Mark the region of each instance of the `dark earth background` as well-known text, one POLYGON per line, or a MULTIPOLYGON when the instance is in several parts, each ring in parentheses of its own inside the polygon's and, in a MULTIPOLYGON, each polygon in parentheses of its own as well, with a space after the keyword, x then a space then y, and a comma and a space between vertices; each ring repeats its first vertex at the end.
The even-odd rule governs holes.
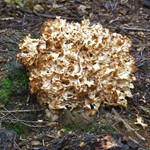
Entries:
POLYGON ((49 0, 45 1, 41 0, 23 0, 6 0, 4 1, 0 0, 0 149, 33 150, 76 150, 80 149, 91 150, 116 149, 128 150, 132 149, 139 150, 150 149, 150 65, 150 1, 148 0, 143 1, 137 0, 59 0, 55 1, 49 0), (48 19, 53 20, 57 16, 58 16, 69 21, 80 22, 84 18, 89 19, 92 24, 99 22, 105 27, 110 29, 110 31, 119 33, 127 36, 132 40, 131 54, 135 59, 138 70, 135 74, 137 79, 134 83, 135 88, 132 90, 133 98, 128 99, 128 109, 103 105, 96 116, 87 118, 86 119, 77 111, 75 115, 68 111, 60 112, 60 119, 56 122, 50 122, 45 113, 45 108, 41 108, 36 100, 36 96, 30 94, 27 84, 28 80, 27 76, 28 72, 24 67, 17 63, 16 57, 19 41, 29 34, 31 34, 33 38, 39 37, 41 25, 48 19))

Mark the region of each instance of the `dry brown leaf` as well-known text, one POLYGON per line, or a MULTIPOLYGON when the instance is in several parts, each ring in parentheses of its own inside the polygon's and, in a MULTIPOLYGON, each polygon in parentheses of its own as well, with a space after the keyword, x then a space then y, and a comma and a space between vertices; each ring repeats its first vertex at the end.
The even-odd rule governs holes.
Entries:
POLYGON ((147 125, 149 124, 144 123, 144 122, 143 118, 137 115, 137 122, 134 123, 140 125, 144 128, 142 129, 144 129, 149 126, 147 125))

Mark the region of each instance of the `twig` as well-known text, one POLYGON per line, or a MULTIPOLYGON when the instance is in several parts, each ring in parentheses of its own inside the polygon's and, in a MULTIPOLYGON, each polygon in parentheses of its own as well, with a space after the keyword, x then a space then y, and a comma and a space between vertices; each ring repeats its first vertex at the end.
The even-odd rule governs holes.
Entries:
POLYGON ((11 118, 5 118, 2 120, 7 120, 18 121, 26 123, 37 123, 35 124, 39 123, 43 124, 44 123, 48 123, 48 121, 29 121, 16 118, 15 119, 11 118))
POLYGON ((24 26, 26 17, 26 15, 23 15, 22 24, 22 26, 24 26))
POLYGON ((17 150, 21 150, 21 149, 18 144, 14 141, 14 148, 17 150))
POLYGON ((4 121, 7 120, 9 120, 10 123, 11 120, 13 123, 19 122, 29 127, 39 128, 48 127, 52 126, 57 124, 57 122, 53 122, 50 124, 49 125, 48 121, 38 122, 40 121, 30 121, 22 120, 17 118, 15 119, 9 118, 5 118, 4 117, 3 122, 8 122, 9 121, 4 121), (37 125, 38 124, 44 124, 42 125, 37 125), (28 124, 31 123, 33 124, 28 124), (34 125, 35 123, 36 125, 34 125))
POLYGON ((112 11, 113 12, 114 12, 118 4, 118 0, 114 0, 113 3, 110 1, 109 1, 112 11))
POLYGON ((115 109, 112 109, 113 114, 114 113, 116 120, 117 120, 123 123, 126 128, 128 131, 129 132, 134 132, 138 138, 144 141, 147 140, 138 133, 126 122, 124 122, 126 121, 122 119, 115 109))
POLYGON ((145 49, 145 47, 143 47, 140 54, 142 59, 143 60, 141 60, 139 65, 136 66, 139 67, 145 64, 145 60, 146 61, 150 60, 150 58, 145 58, 143 54, 143 53, 145 49))
MULTIPOLYGON (((14 115, 13 116, 12 112, 17 112, 18 110, 11 111, 7 110, 4 106, 5 112, 7 112, 7 116, 9 114, 14 118, 7 118, 5 117, 4 119, 4 116, 2 120, 7 120, 19 122, 27 126, 36 128, 40 128, 48 126, 51 126, 49 124, 41 125, 37 125, 38 124, 36 123, 40 123, 42 122, 34 121, 30 121, 22 120, 18 118, 14 115), (30 123, 35 123, 36 125, 29 124, 30 123)), ((33 110, 19 110, 20 112, 24 111, 22 112, 30 112, 33 110)), ((37 111, 41 111, 44 109, 39 110, 41 109, 37 110, 37 111)), ((43 122, 41 123, 46 123, 47 122, 43 122)), ((55 123, 57 122, 52 122, 55 123)), ((51 125, 53 125, 52 123, 51 125)))
MULTIPOLYGON (((15 119, 6 118, 10 120, 10 121, 13 120, 18 121, 23 124, 30 127, 37 127, 35 128, 40 127, 44 127, 46 126, 41 126, 33 125, 26 123, 22 120, 21 120, 14 115, 13 115, 11 111, 7 110, 4 106, 5 112, 6 112, 11 115, 11 116, 15 118, 15 119)), ((2 120, 7 120, 5 118, 2 120)))
POLYGON ((43 111, 45 109, 36 109, 32 110, 10 110, 0 111, 0 113, 22 113, 35 112, 43 111))
POLYGON ((137 31, 150 32, 150 29, 141 28, 131 27, 119 27, 122 29, 126 30, 137 31))
POLYGON ((6 121, 4 120, 10 120, 16 122, 14 121, 18 121, 28 123, 33 123, 37 124, 37 123, 41 124, 48 123, 48 121, 29 121, 20 119, 18 120, 19 119, 7 118, 6 117, 2 120, 6 121))
POLYGON ((144 59, 143 52, 145 49, 145 47, 143 47, 141 51, 141 55, 142 59, 144 59))
MULTIPOLYGON (((45 124, 50 122, 46 121, 40 121, 42 122, 38 121, 32 121, 24 120, 16 118, 15 119, 11 118, 4 118, 3 121, 8 120, 13 121, 11 122, 15 121, 13 122, 17 121, 16 122, 18 121, 22 123, 23 122, 28 124, 29 125, 28 123, 32 123, 35 124, 39 123, 40 124, 45 124)), ((55 123, 54 121, 53 123, 55 123)))
POLYGON ((4 116, 4 113, 2 117, 0 117, 1 120, 7 116, 8 115, 10 114, 8 113, 6 114, 4 116))

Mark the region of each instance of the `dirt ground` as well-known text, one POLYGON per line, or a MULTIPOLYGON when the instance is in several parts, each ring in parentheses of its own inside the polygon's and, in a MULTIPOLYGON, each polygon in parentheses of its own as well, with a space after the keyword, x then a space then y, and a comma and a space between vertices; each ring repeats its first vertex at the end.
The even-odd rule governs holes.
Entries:
POLYGON ((68 127, 67 118, 63 121, 59 122, 50 122, 46 116, 44 111, 37 102, 35 96, 31 96, 28 89, 23 92, 17 84, 16 76, 12 78, 14 86, 20 93, 14 96, 10 94, 8 103, 4 105, 2 103, 3 99, 0 99, 0 145, 4 144, 2 138, 3 133, 8 138, 10 143, 13 142, 12 149, 44 149, 53 149, 57 150, 66 149, 85 149, 90 150, 111 149, 115 143, 120 149, 150 149, 150 66, 150 7, 143 5, 142 1, 138 0, 74 0, 46 1, 36 0, 31 3, 27 3, 27 1, 22 2, 23 6, 21 6, 17 3, 11 4, 7 4, 3 1, 0 1, 0 79, 6 78, 8 74, 17 70, 22 70, 25 75, 27 71, 21 65, 16 62, 16 56, 18 49, 18 45, 20 40, 27 35, 30 34, 34 37, 38 37, 40 34, 40 27, 47 19, 54 19, 58 16, 69 21, 79 22, 84 18, 89 19, 92 24, 99 22, 105 27, 110 29, 110 31, 119 33, 127 36, 132 40, 131 54, 135 59, 138 70, 135 74, 137 79, 134 83, 133 98, 128 99, 128 108, 113 108, 109 106, 102 106, 102 107, 96 117, 92 118, 92 123, 83 125, 86 126, 87 130, 84 129, 79 125, 68 127), (9 129, 15 131, 10 133, 11 139, 7 133, 11 131, 2 129, 9 129), (35 6, 38 4, 43 7, 36 10, 35 6))

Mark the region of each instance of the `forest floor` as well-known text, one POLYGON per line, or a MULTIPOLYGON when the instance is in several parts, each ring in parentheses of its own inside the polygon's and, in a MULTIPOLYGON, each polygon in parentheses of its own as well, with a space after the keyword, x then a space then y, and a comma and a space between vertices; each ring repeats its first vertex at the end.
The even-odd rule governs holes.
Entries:
POLYGON ((150 8, 143 5, 140 0, 109 0, 72 0, 48 1, 44 2, 40 0, 28 1, 12 4, 7 4, 1 0, 0 5, 0 84, 0 148, 22 150, 29 149, 42 150, 47 149, 52 150, 83 149, 88 150, 113 149, 129 149, 146 150, 150 149, 150 41, 150 8), (30 34, 35 38, 39 37, 41 25, 48 19, 54 19, 58 16, 69 21, 80 22, 84 18, 89 19, 92 24, 99 22, 105 27, 110 29, 111 32, 115 32, 129 37, 132 41, 131 54, 135 59, 138 70, 135 74, 137 79, 134 83, 133 98, 128 99, 128 108, 126 109, 119 107, 102 106, 97 116, 93 117, 91 123, 82 125, 73 123, 69 124, 67 118, 64 117, 60 122, 50 122, 45 114, 44 108, 41 108, 36 99, 36 97, 30 94, 27 84, 28 80, 27 74, 27 70, 16 61, 16 55, 18 51, 18 47, 19 41, 29 34, 30 34))

